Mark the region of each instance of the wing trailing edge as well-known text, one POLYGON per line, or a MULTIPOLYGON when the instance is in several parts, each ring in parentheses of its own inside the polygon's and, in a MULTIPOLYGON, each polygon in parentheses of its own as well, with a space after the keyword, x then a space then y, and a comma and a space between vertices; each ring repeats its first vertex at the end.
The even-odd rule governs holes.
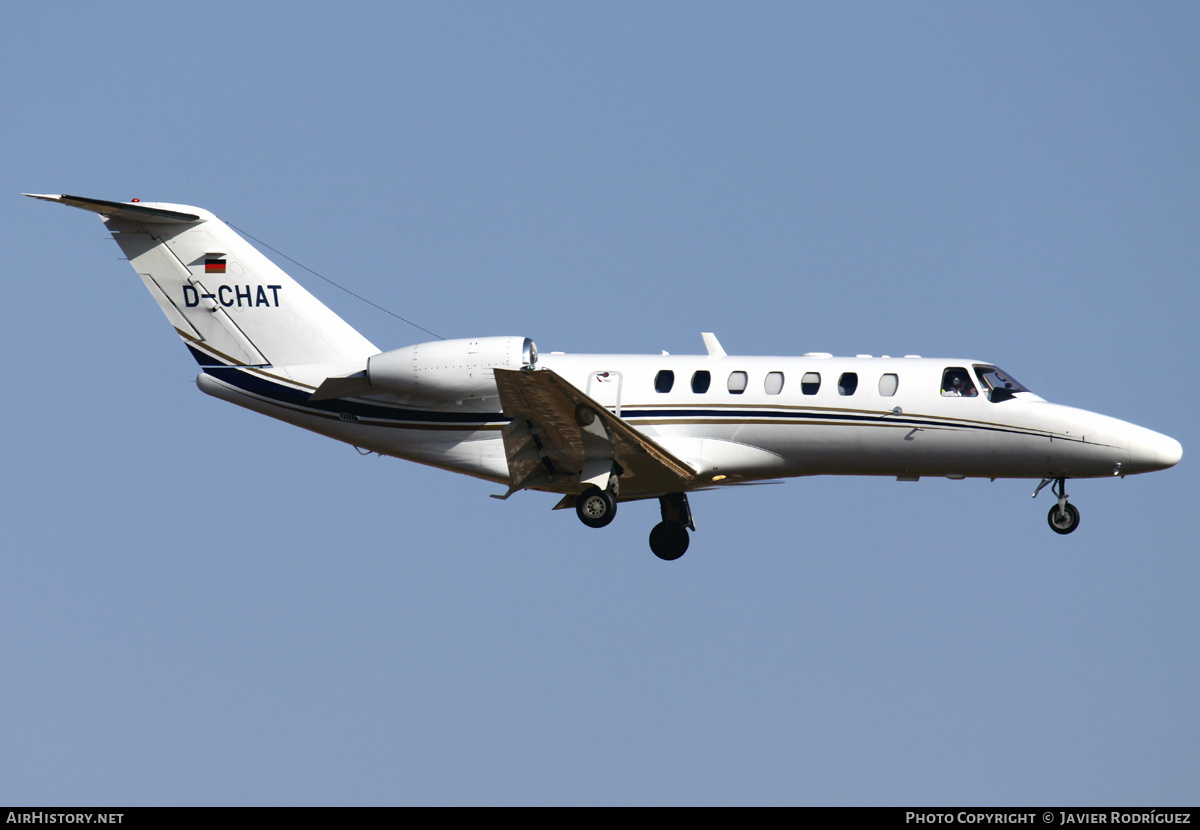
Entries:
POLYGON ((512 419, 502 433, 511 476, 510 489, 538 489, 577 495, 596 479, 595 471, 616 464, 620 469, 620 499, 639 498, 654 494, 682 492, 692 488, 696 480, 695 470, 549 369, 535 370, 495 370, 495 378, 504 414, 512 419))

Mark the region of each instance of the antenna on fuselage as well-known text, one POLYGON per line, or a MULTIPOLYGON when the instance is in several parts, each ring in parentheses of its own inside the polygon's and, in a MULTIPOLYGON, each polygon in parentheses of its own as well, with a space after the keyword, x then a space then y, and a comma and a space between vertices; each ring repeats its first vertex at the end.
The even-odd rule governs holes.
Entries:
POLYGON ((727 356, 727 354, 719 342, 714 333, 708 332, 702 332, 702 338, 705 344, 707 352, 709 356, 719 358, 727 356))

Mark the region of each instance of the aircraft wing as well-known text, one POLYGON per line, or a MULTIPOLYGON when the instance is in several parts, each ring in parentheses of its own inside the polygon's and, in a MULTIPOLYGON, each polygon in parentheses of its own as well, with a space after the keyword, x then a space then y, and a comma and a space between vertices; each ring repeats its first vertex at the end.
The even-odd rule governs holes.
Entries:
POLYGON ((495 378, 504 414, 512 419, 502 432, 511 478, 509 492, 529 488, 576 495, 592 484, 604 488, 615 463, 621 470, 619 497, 623 500, 647 495, 684 492, 696 482, 696 471, 550 370, 507 370, 496 368, 495 378))

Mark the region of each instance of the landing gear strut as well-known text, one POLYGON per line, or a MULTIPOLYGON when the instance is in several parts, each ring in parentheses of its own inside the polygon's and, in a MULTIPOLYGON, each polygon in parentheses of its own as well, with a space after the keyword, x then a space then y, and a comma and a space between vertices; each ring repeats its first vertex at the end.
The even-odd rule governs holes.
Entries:
MULTIPOLYGON (((1056 504, 1052 505, 1047 516, 1048 523, 1053 531, 1063 535, 1071 533, 1078 527, 1080 520, 1078 508, 1068 502, 1068 496, 1065 491, 1065 479, 1060 477, 1053 480, 1052 493, 1057 499, 1056 504)), ((1051 479, 1044 479, 1034 492, 1035 497, 1047 483, 1050 483, 1051 479)))
POLYGON ((689 544, 688 528, 695 529, 686 496, 682 492, 659 497, 662 521, 653 528, 650 534, 649 541, 652 552, 662 560, 671 561, 678 559, 687 551, 689 544))

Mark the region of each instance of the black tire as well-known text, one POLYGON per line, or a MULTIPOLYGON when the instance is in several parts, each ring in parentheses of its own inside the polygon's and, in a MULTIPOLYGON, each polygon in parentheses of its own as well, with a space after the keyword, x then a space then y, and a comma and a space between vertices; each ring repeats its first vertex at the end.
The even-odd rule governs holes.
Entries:
POLYGON ((652 529, 649 539, 651 550, 659 558, 666 561, 673 561, 683 556, 689 546, 690 538, 686 527, 675 522, 662 521, 652 529))
POLYGON ((601 528, 607 526, 614 519, 616 511, 616 503, 610 491, 600 489, 596 487, 591 487, 578 497, 576 504, 576 511, 579 518, 586 526, 593 528, 601 528))
POLYGON ((1079 512, 1074 505, 1067 503, 1063 506, 1063 514, 1060 515, 1057 503, 1051 506, 1047 519, 1052 530, 1057 533, 1065 535, 1074 531, 1078 526, 1080 521, 1079 512))

